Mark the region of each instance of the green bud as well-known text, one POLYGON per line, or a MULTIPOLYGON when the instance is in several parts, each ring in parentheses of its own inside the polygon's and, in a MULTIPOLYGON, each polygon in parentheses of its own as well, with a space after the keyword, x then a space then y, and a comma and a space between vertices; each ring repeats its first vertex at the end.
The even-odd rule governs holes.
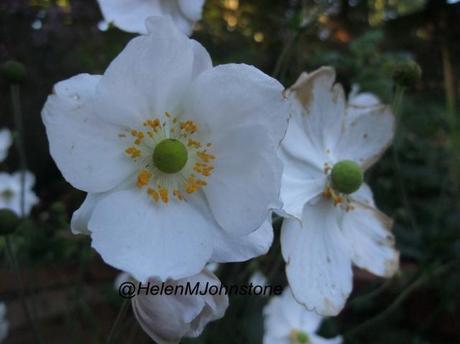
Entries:
POLYGON ((155 148, 153 154, 153 162, 156 167, 162 172, 170 174, 179 172, 186 165, 188 158, 188 151, 183 143, 175 139, 165 139, 158 144, 155 148))
POLYGON ((10 82, 11 83, 19 83, 23 82, 26 78, 27 76, 27 72, 25 66, 21 63, 17 61, 13 60, 8 60, 10 61, 4 62, 0 68, 0 75, 10 82))
POLYGON ((8 235, 14 233, 18 227, 20 223, 20 219, 19 218, 14 212, 9 209, 0 209, 0 235, 8 235))
POLYGON ((420 81, 422 75, 422 71, 420 67, 416 62, 412 60, 407 60, 409 61, 402 62, 396 65, 393 70, 393 79, 396 85, 407 88, 413 87, 416 83, 420 81))
POLYGON ((309 344, 310 342, 310 340, 308 334, 302 331, 296 330, 295 330, 290 333, 289 337, 291 344, 309 344))
POLYGON ((353 161, 349 160, 344 160, 335 164, 332 169, 331 173, 331 177, 332 185, 333 189, 341 193, 350 194, 358 190, 363 182, 363 172, 361 168, 358 164, 353 161))

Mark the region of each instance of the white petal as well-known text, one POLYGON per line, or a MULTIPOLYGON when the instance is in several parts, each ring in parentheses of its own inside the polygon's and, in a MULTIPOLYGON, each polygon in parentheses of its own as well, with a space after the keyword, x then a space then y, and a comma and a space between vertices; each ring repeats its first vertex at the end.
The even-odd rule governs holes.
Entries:
POLYGON ((382 105, 359 110, 359 115, 355 110, 353 120, 347 124, 345 128, 336 151, 339 160, 353 160, 360 164, 365 170, 378 160, 383 153, 393 140, 395 129, 395 119, 389 107, 382 105))
POLYGON ((162 117, 166 111, 175 114, 182 99, 183 95, 190 85, 194 64, 194 43, 176 29, 168 17, 153 17, 148 19, 147 24, 150 31, 148 35, 134 38, 110 65, 102 77, 96 91, 97 99, 95 103, 99 116, 110 122, 130 128, 140 128, 146 119, 162 117))
POLYGON ((153 16, 169 16, 177 28, 187 35, 191 33, 194 22, 201 18, 204 0, 107 0, 98 0, 100 5, 101 10, 105 20, 112 23, 117 27, 128 32, 144 34, 148 32, 146 28, 146 19, 153 16))
MULTIPOLYGON (((200 335, 206 325, 211 321, 222 318, 228 306, 228 298, 224 295, 217 295, 213 296, 209 294, 199 295, 143 295, 141 294, 133 299, 132 304, 134 313, 138 321, 146 333, 159 344, 179 343, 182 337, 196 337, 200 335)), ((208 271, 204 270, 201 273, 178 281, 170 280, 165 284, 173 287, 180 286, 184 286, 189 282, 192 289, 196 283, 200 283, 199 291, 204 291, 205 285, 216 286, 220 287, 221 283, 216 276, 208 271)), ((159 284, 153 279, 149 279, 150 284, 159 284)))
POLYGON ((193 48, 194 53, 194 57, 192 77, 194 79, 204 72, 211 69, 213 67, 211 58, 209 54, 203 46, 198 42, 194 40, 191 40, 193 48))
POLYGON ((9 130, 5 128, 0 130, 0 162, 4 161, 8 155, 8 151, 12 143, 12 136, 10 130, 9 130))
POLYGON ((351 258, 354 264, 379 276, 386 277, 390 277, 398 270, 399 262, 399 253, 395 250, 394 243, 394 237, 390 231, 392 224, 392 220, 382 213, 372 207, 365 205, 355 204, 353 210, 346 213, 343 217, 340 225, 350 251, 351 258))
POLYGON ((269 209, 280 207, 279 196, 282 168, 281 163, 276 153, 274 142, 263 126, 259 125, 235 128, 226 132, 213 146, 213 153, 217 156, 214 162, 215 170, 212 176, 207 179, 208 184, 204 189, 211 209, 217 221, 227 233, 238 236, 250 233, 260 227, 267 217, 269 209))
POLYGON ((349 100, 349 106, 358 107, 362 107, 360 108, 367 107, 376 106, 381 104, 380 100, 375 94, 368 92, 363 92, 365 93, 361 93, 351 96, 349 100))
POLYGON ((203 6, 205 1, 206 0, 178 0, 179 5, 182 12, 187 18, 193 21, 197 21, 201 19, 203 6))
POLYGON ((24 196, 24 214, 22 214, 21 203, 21 173, 17 172, 13 174, 0 173, 0 208, 4 208, 9 209, 14 212, 19 216, 27 216, 30 212, 33 206, 37 204, 40 201, 33 191, 32 188, 35 182, 35 176, 29 171, 25 171, 24 196))
POLYGON ((260 228, 248 235, 239 236, 231 235, 220 229, 213 232, 214 238, 214 251, 211 260, 213 261, 222 263, 227 262, 238 262, 245 261, 258 256, 266 254, 270 247, 273 241, 273 230, 271 222, 267 219, 260 228))
POLYGON ((98 200, 102 198, 108 194, 106 193, 97 193, 99 194, 93 193, 94 194, 88 193, 84 201, 81 205, 80 208, 75 211, 72 216, 70 226, 73 234, 90 234, 88 227, 88 223, 91 217, 98 200))
POLYGON ((313 142, 313 146, 317 149, 317 154, 321 156, 329 156, 333 161, 333 154, 335 149, 346 119, 345 102, 345 97, 342 87, 338 84, 334 85, 335 77, 335 71, 331 68, 323 67, 310 74, 303 73, 298 80, 286 93, 289 97, 293 97, 302 105, 303 126, 307 136, 313 142))
POLYGON ((281 84, 252 66, 232 64, 217 66, 201 74, 195 81, 184 105, 188 116, 195 120, 200 126, 200 130, 211 134, 207 136, 214 137, 234 128, 249 125, 263 125, 272 136, 274 141, 279 142, 284 136, 287 128, 288 120, 289 105, 282 95, 283 88, 281 84))
POLYGON ((341 311, 352 288, 352 277, 351 262, 347 251, 343 244, 344 242, 343 235, 338 227, 336 210, 330 201, 321 200, 314 205, 305 205, 303 215, 303 226, 295 219, 285 219, 282 227, 281 242, 283 256, 286 262, 286 271, 290 287, 297 301, 305 305, 309 310, 313 310, 322 315, 336 315, 341 311))
POLYGON ((134 166, 124 153, 126 148, 119 136, 121 128, 102 121, 93 110, 93 104, 95 88, 101 77, 81 74, 55 85, 54 94, 49 96, 42 112, 43 121, 46 127, 52 157, 67 181, 77 188, 89 192, 102 192, 114 187, 133 172, 134 166))
POLYGON ((341 336, 339 336, 332 338, 327 339, 314 334, 309 336, 311 337, 309 338, 312 344, 341 344, 343 341, 341 336))
POLYGON ((121 270, 128 272, 138 280, 144 281, 151 276, 164 281, 169 278, 179 279, 199 272, 210 258, 212 251, 212 231, 216 230, 217 224, 191 201, 183 202, 174 200, 167 204, 154 204, 143 190, 131 189, 112 193, 97 203, 88 225, 92 239, 92 245, 101 255, 107 263, 121 270))

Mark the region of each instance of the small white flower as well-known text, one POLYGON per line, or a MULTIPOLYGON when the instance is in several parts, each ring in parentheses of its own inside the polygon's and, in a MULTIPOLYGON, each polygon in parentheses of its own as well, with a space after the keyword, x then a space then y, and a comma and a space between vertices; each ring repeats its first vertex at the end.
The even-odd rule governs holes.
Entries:
POLYGON ((6 317, 6 311, 7 311, 5 303, 0 303, 0 342, 1 342, 8 336, 9 326, 9 322, 6 317))
POLYGON ((266 286, 268 282, 267 278, 263 273, 259 271, 255 271, 251 276, 249 279, 249 283, 251 284, 251 283, 255 286, 260 286, 264 287, 266 286))
MULTIPOLYGON (((185 288, 188 282, 192 290, 199 282, 199 291, 205 295, 148 295, 142 294, 135 296, 132 300, 132 305, 134 313, 138 321, 146 333, 159 344, 175 344, 179 343, 182 337, 198 337, 209 322, 219 319, 223 317, 228 306, 228 298, 224 293, 220 294, 212 295, 206 292, 207 285, 220 288, 221 283, 217 277, 207 270, 203 270, 201 273, 193 276, 176 281, 172 280, 167 281, 166 286, 182 286, 185 288)), ((155 284, 160 285, 159 281, 150 278, 151 285, 155 284)))
POLYGON ((357 85, 353 85, 351 91, 349 95, 348 105, 350 106, 359 107, 369 107, 376 106, 381 104, 380 99, 374 94, 370 92, 359 92, 359 86, 357 85))
POLYGON ((88 197, 72 218, 72 230, 76 233, 91 233, 93 247, 101 254, 105 261, 143 281, 152 276, 164 280, 169 278, 178 279, 199 273, 208 261, 223 262, 247 260, 268 250, 273 235, 268 210, 280 207, 279 196, 282 166, 275 149, 284 135, 287 125, 287 102, 282 95, 282 85, 253 67, 233 64, 213 67, 209 55, 201 45, 178 31, 168 17, 153 17, 146 21, 151 34, 133 39, 102 76, 94 75, 80 75, 57 84, 42 113, 50 144, 50 152, 65 178, 75 187, 88 193, 88 197))
MULTIPOLYGON (((19 216, 21 215, 21 172, 15 172, 14 174, 0 173, 0 209, 6 208, 11 210, 19 216)), ((27 171, 25 173, 25 181, 24 186, 25 190, 24 197, 24 215, 28 215, 30 212, 32 207, 38 203, 38 199, 32 189, 35 183, 35 177, 31 172, 27 171)))
POLYGON ((294 86, 287 91, 287 95, 292 98, 293 113, 287 133, 282 145, 281 154, 285 164, 281 194, 285 212, 292 216, 285 220, 282 227, 281 242, 288 280, 295 297, 299 302, 323 315, 335 315, 339 313, 352 289, 352 263, 379 276, 391 277, 398 270, 399 254, 394 248, 394 238, 390 231, 392 221, 376 209, 370 189, 362 180, 362 172, 376 162, 390 144, 394 134, 394 116, 389 108, 379 104, 368 106, 347 104, 341 86, 334 83, 336 73, 330 68, 322 68, 310 74, 303 74, 294 86))
POLYGON ((192 32, 194 23, 201 19, 203 7, 205 0, 98 0, 103 16, 107 22, 111 22, 117 27, 125 31, 135 33, 139 33, 143 34, 148 32, 145 25, 146 19, 151 16, 167 16, 171 17, 175 25, 183 32, 188 35, 192 32))
POLYGON ((0 130, 0 162, 4 161, 8 155, 8 151, 12 143, 12 136, 10 130, 9 130, 5 128, 0 130))
POLYGON ((281 296, 274 296, 264 308, 264 333, 263 344, 339 344, 343 342, 340 336, 330 339, 326 339, 316 334, 324 317, 322 317, 314 312, 309 311, 295 300, 290 289, 286 288, 281 296))

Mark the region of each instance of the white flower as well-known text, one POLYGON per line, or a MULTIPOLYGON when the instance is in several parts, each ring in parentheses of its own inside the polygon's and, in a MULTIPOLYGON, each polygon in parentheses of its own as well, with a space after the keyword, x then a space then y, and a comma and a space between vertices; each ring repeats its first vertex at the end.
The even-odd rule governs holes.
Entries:
POLYGON ((374 94, 370 92, 359 92, 359 86, 355 85, 353 85, 349 97, 348 105, 350 106, 359 107, 370 107, 380 105, 381 103, 378 97, 374 94))
MULTIPOLYGON (((132 305, 134 313, 138 321, 146 333, 159 344, 174 344, 179 343, 182 337, 198 337, 209 322, 222 318, 228 306, 228 297, 223 293, 218 293, 214 295, 207 290, 210 286, 214 286, 220 289, 221 283, 215 275, 208 271, 204 270, 201 273, 178 281, 170 280, 165 285, 174 288, 181 285, 184 291, 188 282, 192 291, 199 282, 198 288, 201 293, 197 295, 146 295, 142 293, 136 296, 132 300, 132 305)), ((159 281, 150 278, 151 286, 155 285, 160 285, 159 281)))
POLYGON ((107 22, 111 22, 117 27, 125 31, 135 33, 139 33, 143 34, 147 32, 145 24, 146 19, 151 16, 167 16, 171 17, 175 25, 183 32, 188 35, 192 32, 194 23, 201 19, 203 7, 205 0, 98 0, 104 17, 107 22))
POLYGON ((339 344, 343 341, 340 336, 330 339, 326 339, 316 334, 323 319, 322 317, 314 312, 309 311, 295 300, 290 289, 286 288, 281 296, 274 296, 264 308, 264 333, 263 344, 339 344))
POLYGON ((246 260, 267 251, 273 236, 268 209, 280 207, 279 196, 282 166, 275 148, 284 135, 287 125, 287 103, 282 95, 282 85, 253 67, 233 64, 213 67, 209 55, 200 44, 179 32, 168 17, 154 17, 146 21, 151 34, 133 39, 102 76, 82 74, 57 84, 42 113, 50 144, 51 155, 66 179, 75 187, 89 193, 85 201, 72 218, 72 228, 75 233, 91 232, 93 246, 108 263, 131 274, 138 280, 144 281, 151 276, 164 280, 169 278, 178 279, 199 273, 208 261, 221 262, 246 260))
MULTIPOLYGON (((11 210, 21 217, 21 172, 15 172, 14 174, 0 173, 0 209, 6 208, 11 210)), ((25 173, 25 180, 24 187, 25 191, 24 196, 24 215, 28 215, 30 212, 32 207, 38 203, 38 199, 32 189, 35 183, 35 177, 31 172, 27 171, 25 173)))
POLYGON ((377 275, 387 277, 392 276, 398 268, 399 254, 394 248, 394 238, 390 231, 392 221, 376 209, 370 189, 366 184, 362 184, 362 172, 376 162, 390 144, 394 134, 394 117, 389 108, 383 105, 363 106, 347 105, 340 85, 334 85, 335 71, 329 68, 322 68, 310 74, 303 74, 287 94, 292 99, 293 113, 287 133, 282 145, 281 154, 285 164, 281 194, 285 212, 292 216, 283 222, 281 238, 282 251, 286 264, 287 277, 295 298, 309 309, 313 309, 323 315, 335 315, 339 313, 352 289, 352 263, 377 275))
POLYGON ((249 279, 249 283, 254 285, 255 286, 260 286, 264 287, 266 286, 268 282, 267 278, 263 273, 259 271, 255 271, 250 277, 249 279))
POLYGON ((5 128, 0 130, 0 162, 4 161, 8 155, 8 151, 12 143, 12 136, 10 130, 9 130, 5 128))
POLYGON ((8 336, 9 326, 9 322, 6 317, 6 307, 5 303, 0 303, 0 342, 1 342, 8 336))

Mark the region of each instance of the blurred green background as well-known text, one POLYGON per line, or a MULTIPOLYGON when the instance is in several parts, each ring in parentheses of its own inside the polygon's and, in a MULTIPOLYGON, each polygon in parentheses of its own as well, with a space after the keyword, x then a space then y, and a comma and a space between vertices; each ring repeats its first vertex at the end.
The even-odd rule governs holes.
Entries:
MULTIPOLYGON (((252 64, 290 86, 302 71, 310 71, 322 65, 330 65, 336 68, 339 80, 349 92, 355 84, 361 90, 375 93, 388 104, 393 101, 392 67, 399 62, 414 58, 423 69, 423 79, 406 93, 398 115, 399 127, 395 144, 366 176, 374 191, 378 207, 395 219, 394 229, 401 254, 401 274, 386 282, 361 271, 355 273, 355 289, 343 313, 323 324, 321 332, 325 337, 343 334, 347 343, 460 343, 460 200, 458 196, 460 180, 460 128, 456 100, 459 96, 460 24, 460 2, 441 0, 343 0, 318 1, 282 0, 207 0, 203 18, 193 36, 207 48, 216 64, 234 62, 252 64)), ((54 83, 82 72, 100 74, 133 36, 104 25, 96 0, 0 0, 0 63, 10 59, 19 60, 27 66, 27 81, 21 85, 21 99, 25 120, 25 142, 29 169, 37 176, 36 191, 41 200, 26 223, 12 238, 26 284, 25 297, 29 300, 46 343, 102 343, 107 335, 122 302, 112 288, 116 272, 103 264, 97 254, 91 250, 88 238, 71 235, 68 225, 70 216, 83 200, 84 194, 74 189, 64 181, 50 157, 40 111, 54 83)), ((262 297, 233 298, 225 318, 210 325, 201 338, 183 343, 261 343, 263 331, 261 309, 267 300, 262 297)), ((34 343, 34 335, 23 314, 15 276, 11 271, 0 242, 0 301, 6 301, 11 328, 7 343, 34 343)), ((220 267, 218 274, 225 283, 244 283, 255 270, 263 271, 272 283, 286 283, 277 238, 269 254, 245 264, 230 264, 220 267)), ((118 333, 119 343, 150 342, 129 313, 118 333)), ((0 83, 0 127, 14 128, 8 83, 2 79, 0 83)), ((19 163, 15 150, 11 148, 8 160, 0 168, 11 172, 18 169, 19 163)))

